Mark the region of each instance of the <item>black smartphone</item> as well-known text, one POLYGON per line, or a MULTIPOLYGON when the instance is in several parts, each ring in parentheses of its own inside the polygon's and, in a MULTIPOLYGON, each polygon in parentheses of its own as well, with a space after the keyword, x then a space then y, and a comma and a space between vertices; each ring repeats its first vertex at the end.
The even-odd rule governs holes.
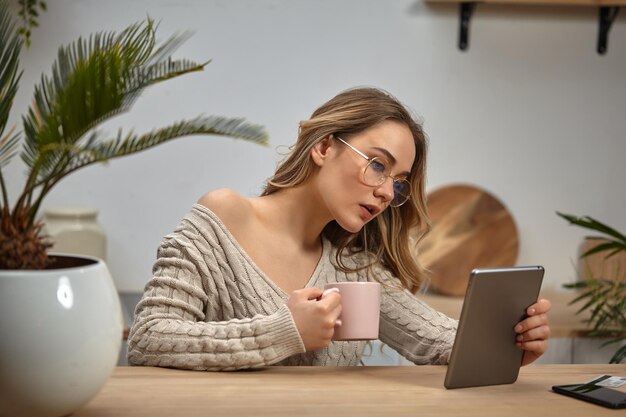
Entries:
POLYGON ((626 408, 626 392, 621 391, 596 385, 593 382, 581 384, 562 385, 558 385, 551 387, 554 392, 587 401, 607 407, 615 409, 622 408, 626 408))

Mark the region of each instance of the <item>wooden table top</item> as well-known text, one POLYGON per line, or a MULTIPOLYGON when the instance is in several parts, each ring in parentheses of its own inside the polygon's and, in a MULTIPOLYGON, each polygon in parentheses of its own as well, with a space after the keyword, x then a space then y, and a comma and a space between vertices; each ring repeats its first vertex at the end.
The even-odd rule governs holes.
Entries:
MULTIPOLYGON (((124 416, 128 417, 247 416, 261 417, 266 416, 340 416, 344 417, 389 416, 505 416, 509 417, 559 414, 567 417, 615 415, 624 413, 550 392, 552 385, 586 382, 602 374, 626 376, 626 365, 532 365, 522 368, 516 384, 446 390, 443 383, 447 366, 342 367, 267 367, 259 370, 232 372, 199 372, 143 367, 118 367, 100 393, 72 417, 124 416)), ((626 386, 619 388, 626 391, 626 386)))

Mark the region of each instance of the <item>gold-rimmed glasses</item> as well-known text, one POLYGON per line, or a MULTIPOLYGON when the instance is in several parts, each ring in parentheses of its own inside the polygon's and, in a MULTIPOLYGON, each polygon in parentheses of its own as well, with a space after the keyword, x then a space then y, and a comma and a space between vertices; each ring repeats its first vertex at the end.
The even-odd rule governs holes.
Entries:
POLYGON ((393 181, 393 188, 394 194, 390 204, 393 207, 398 207, 405 203, 409 199, 411 190, 409 181, 404 178, 393 177, 390 172, 392 165, 388 160, 382 157, 369 157, 338 136, 333 136, 368 162, 363 171, 362 180, 366 185, 374 187, 379 187, 390 177, 393 181))

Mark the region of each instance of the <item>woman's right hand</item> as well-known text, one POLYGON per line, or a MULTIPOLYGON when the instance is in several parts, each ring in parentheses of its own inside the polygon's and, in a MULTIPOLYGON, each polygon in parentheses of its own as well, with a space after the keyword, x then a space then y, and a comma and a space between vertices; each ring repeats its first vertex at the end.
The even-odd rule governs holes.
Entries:
POLYGON ((288 306, 305 347, 306 351, 316 350, 328 346, 334 333, 335 324, 341 312, 341 295, 337 292, 328 292, 322 298, 323 290, 318 288, 304 288, 306 289, 297 290, 292 293, 288 301, 288 306))

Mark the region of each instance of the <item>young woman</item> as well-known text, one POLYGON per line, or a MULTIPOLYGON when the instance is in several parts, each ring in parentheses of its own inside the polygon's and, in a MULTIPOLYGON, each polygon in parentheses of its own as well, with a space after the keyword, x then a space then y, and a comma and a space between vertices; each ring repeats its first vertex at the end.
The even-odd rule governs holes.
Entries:
MULTIPOLYGON (((309 120, 301 122, 297 141, 259 198, 246 198, 228 189, 216 190, 201 197, 175 231, 164 238, 143 297, 137 307, 135 320, 130 332, 128 357, 131 364, 202 370, 231 370, 271 365, 358 365, 365 346, 365 341, 332 341, 335 323, 341 311, 341 296, 335 292, 321 298, 324 283, 351 281, 375 281, 383 283, 379 339, 416 364, 447 364, 458 323, 429 307, 414 294, 422 285, 423 273, 410 251, 410 235, 422 235, 429 229, 425 199, 426 141, 421 127, 392 95, 374 88, 358 88, 342 92, 316 110, 309 120)), ((516 326, 518 346, 525 351, 523 364, 528 364, 545 352, 550 331, 546 314, 550 308, 548 300, 539 300, 528 309, 528 317, 516 326)))

